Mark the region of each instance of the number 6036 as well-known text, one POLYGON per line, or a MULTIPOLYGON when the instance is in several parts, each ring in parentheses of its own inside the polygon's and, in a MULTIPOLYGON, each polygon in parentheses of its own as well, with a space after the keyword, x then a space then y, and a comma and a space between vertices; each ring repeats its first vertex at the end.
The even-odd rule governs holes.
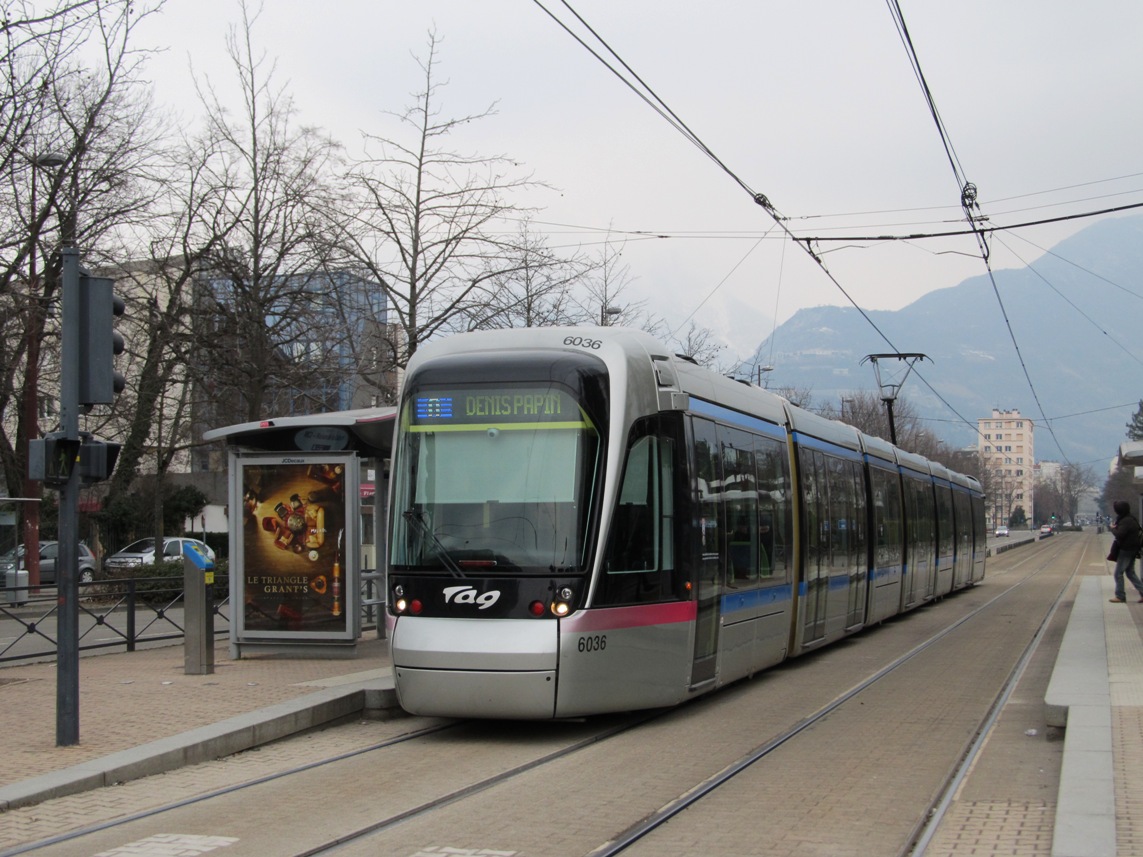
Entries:
POLYGON ((578 651, 582 653, 602 651, 606 649, 606 635, 595 635, 593 636, 587 636, 579 637, 577 645, 578 651))

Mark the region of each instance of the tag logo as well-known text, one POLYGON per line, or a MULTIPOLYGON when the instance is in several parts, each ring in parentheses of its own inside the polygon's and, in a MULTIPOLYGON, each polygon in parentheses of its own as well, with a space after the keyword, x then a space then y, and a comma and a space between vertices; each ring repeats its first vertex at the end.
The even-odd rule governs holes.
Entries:
POLYGON ((483 610, 492 606, 500 598, 500 591, 494 590, 478 594, 477 590, 470 586, 456 586, 452 587, 446 587, 443 591, 446 603, 463 604, 474 604, 479 605, 478 609, 483 610))

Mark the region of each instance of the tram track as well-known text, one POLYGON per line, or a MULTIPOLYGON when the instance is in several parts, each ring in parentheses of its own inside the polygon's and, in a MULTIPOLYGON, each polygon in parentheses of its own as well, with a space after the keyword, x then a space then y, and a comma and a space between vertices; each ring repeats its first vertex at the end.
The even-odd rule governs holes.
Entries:
MULTIPOLYGON (((409 732, 343 753, 339 753, 195 795, 0 851, 0 857, 8 857, 39 852, 85 840, 95 835, 162 818, 178 811, 215 801, 224 800, 349 760, 361 758, 415 742, 422 742, 466 728, 466 721, 446 721, 409 732)), ((600 727, 568 745, 463 786, 305 849, 289 852, 295 857, 332 853, 346 845, 489 790, 502 783, 636 728, 666 714, 667 709, 596 719, 600 727)))
MULTIPOLYGON (((359 813, 358 823, 344 823, 333 835, 315 836, 309 843, 293 837, 287 851, 272 852, 298 855, 374 853, 413 854, 417 849, 381 843, 384 836, 403 829, 414 842, 420 829, 452 829, 457 818, 483 814, 498 792, 526 793, 538 777, 549 783, 565 777, 575 755, 591 756, 582 766, 598 765, 599 756, 623 756, 616 744, 652 740, 651 732, 672 736, 692 723, 715 718, 738 702, 735 697, 766 690, 749 681, 682 708, 625 716, 593 718, 588 723, 520 726, 447 721, 363 748, 116 819, 0 853, 0 857, 36 852, 47 854, 86 853, 68 847, 87 840, 95 844, 110 836, 135 835, 127 831, 152 829, 200 808, 200 815, 220 815, 209 807, 274 788, 279 795, 286 784, 313 775, 317 768, 351 764, 378 771, 410 764, 409 758, 425 760, 427 781, 429 768, 446 769, 451 750, 479 758, 458 767, 455 787, 425 785, 433 792, 397 808, 379 792, 377 804, 359 813), (533 738, 538 746, 528 758, 510 757, 503 747, 533 738)), ((630 850, 690 808, 727 787, 739 776, 826 721, 904 667, 966 628, 1051 568, 1054 546, 1037 546, 1010 560, 977 594, 1002 583, 1004 590, 945 622, 939 630, 853 684, 826 703, 701 779, 674 781, 675 796, 650 812, 634 803, 631 811, 642 820, 611 828, 623 830, 596 847, 581 843, 578 851, 523 849, 518 854, 618 854, 630 850)), ((1013 686, 1069 584, 1071 575, 1059 587, 1034 641, 1028 644, 1019 665, 1011 670, 1005 688, 1013 686)), ((816 660, 819 668, 831 659, 831 650, 791 662, 789 675, 796 679, 803 664, 816 660)), ((926 816, 936 825, 939 801, 955 786, 955 772, 949 775, 926 816)), ((885 632, 879 629, 855 643, 855 653, 885 632)), ((920 611, 928 617, 942 616, 951 604, 920 611)), ((978 744, 988 727, 987 716, 975 729, 978 744)), ((962 767, 971 763, 971 748, 960 753, 962 767)), ((925 834, 919 827, 909 839, 918 843, 925 834)), ((254 797, 253 805, 280 799, 254 797)), ((964 603, 966 593, 953 596, 949 601, 964 603)), ((893 622, 908 622, 912 613, 893 622)))
POLYGON ((956 793, 981 755, 987 742, 994 731, 1005 706, 1025 674, 1030 662, 1042 643, 1049 627, 1071 588, 1090 549, 1090 544, 1083 549, 1072 571, 1019 660, 981 725, 970 747, 955 770, 951 771, 946 784, 939 798, 933 805, 907 846, 901 853, 899 857, 925 857, 948 813, 956 793))
MULTIPOLYGON (((608 842, 589 852, 585 857, 609 857, 626 852, 635 843, 707 797, 753 765, 859 696, 892 673, 996 605, 1046 569, 1042 566, 1010 588, 1000 593, 868 677, 781 734, 756 747, 707 780, 687 790, 671 802, 608 842)), ((1029 659, 1042 639, 1047 626, 1057 609, 1075 575, 1075 570, 1060 589, 1053 604, 980 725, 972 744, 955 770, 950 772, 947 782, 915 835, 911 837, 901 854, 923 855, 935 829, 943 819, 952 790, 972 764, 1006 700, 1022 675, 1029 659)), ((1022 558, 1021 564, 1031 564, 1044 556, 1041 550, 1037 555, 1022 558)))

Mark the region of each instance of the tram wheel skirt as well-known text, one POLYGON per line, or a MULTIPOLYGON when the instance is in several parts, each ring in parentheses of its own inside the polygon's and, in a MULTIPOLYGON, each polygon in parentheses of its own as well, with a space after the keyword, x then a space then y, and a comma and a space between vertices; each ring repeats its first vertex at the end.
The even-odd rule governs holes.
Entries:
POLYGON ((511 719, 538 719, 554 717, 556 690, 556 671, 521 671, 517 672, 436 670, 396 667, 394 671, 395 685, 401 707, 411 714, 463 718, 511 719))

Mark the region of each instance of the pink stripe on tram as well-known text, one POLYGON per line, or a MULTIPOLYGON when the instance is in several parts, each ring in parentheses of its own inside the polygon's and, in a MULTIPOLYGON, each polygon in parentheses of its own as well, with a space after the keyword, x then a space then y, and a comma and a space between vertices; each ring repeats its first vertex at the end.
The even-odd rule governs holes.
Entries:
POLYGON ((561 620, 561 633, 581 633, 694 621, 697 611, 695 601, 672 602, 613 608, 599 608, 582 611, 569 618, 561 620))

